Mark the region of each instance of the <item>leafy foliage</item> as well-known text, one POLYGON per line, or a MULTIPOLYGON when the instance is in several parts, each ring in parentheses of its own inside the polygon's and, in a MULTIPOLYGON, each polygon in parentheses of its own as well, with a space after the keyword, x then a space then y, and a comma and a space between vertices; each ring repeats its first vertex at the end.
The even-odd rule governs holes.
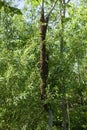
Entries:
MULTIPOLYGON (((47 99, 45 102, 40 100, 40 87, 39 89, 40 82, 39 67, 38 69, 39 61, 39 53, 40 44, 39 46, 40 37, 38 16, 37 12, 41 13, 39 9, 40 9, 39 5, 41 1, 36 1, 31 1, 33 8, 34 6, 34 11, 31 11, 31 15, 28 15, 29 18, 25 19, 24 15, 18 15, 21 14, 20 10, 10 6, 6 2, 2 1, 0 3, 0 17, 1 15, 0 24, 0 83, 0 129, 5 130, 48 130, 48 116, 47 112, 43 108, 43 104, 49 103, 53 113, 53 130, 61 129, 63 120, 61 106, 62 102, 61 100, 62 94, 65 94, 66 100, 65 104, 67 111, 67 128, 68 130, 69 123, 68 114, 70 118, 70 130, 86 130, 87 128, 87 86, 87 36, 87 10, 84 4, 80 5, 77 7, 73 4, 68 4, 66 8, 67 12, 67 16, 64 21, 64 30, 63 37, 64 39, 63 58, 61 57, 60 52, 61 30, 61 23, 60 18, 58 12, 60 11, 60 7, 59 0, 55 8, 55 9, 51 15, 47 33, 46 42, 47 48, 49 55, 49 73, 47 81, 47 86, 46 91, 47 95, 47 99)), ((46 12, 47 12, 50 6, 53 1, 47 1, 45 4, 46 12)))

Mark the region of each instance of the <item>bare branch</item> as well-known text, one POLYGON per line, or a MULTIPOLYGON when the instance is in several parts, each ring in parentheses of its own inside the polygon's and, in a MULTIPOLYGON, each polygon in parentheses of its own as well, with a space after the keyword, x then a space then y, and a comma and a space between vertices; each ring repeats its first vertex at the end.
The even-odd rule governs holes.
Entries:
POLYGON ((65 3, 66 5, 65 0, 63 0, 63 15, 65 18, 65 12, 66 8, 65 5, 65 3))
POLYGON ((42 12, 44 16, 44 0, 42 0, 42 12))
POLYGON ((59 0, 56 0, 53 7, 51 9, 47 15, 47 17, 48 19, 51 13, 55 7, 58 1, 59 0))
POLYGON ((43 22, 44 22, 44 0, 42 0, 42 4, 41 11, 41 16, 40 21, 43 22))

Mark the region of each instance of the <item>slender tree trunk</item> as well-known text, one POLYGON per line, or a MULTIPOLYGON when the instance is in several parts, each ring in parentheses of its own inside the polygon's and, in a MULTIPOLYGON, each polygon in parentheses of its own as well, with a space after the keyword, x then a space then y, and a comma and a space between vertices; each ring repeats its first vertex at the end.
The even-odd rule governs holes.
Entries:
MULTIPOLYGON (((40 31, 41 35, 40 48, 40 69, 41 83, 40 87, 41 91, 41 98, 42 100, 46 100, 46 89, 45 91, 46 87, 46 82, 48 75, 48 55, 46 49, 46 42, 45 44, 46 40, 46 33, 48 24, 49 16, 45 18, 44 15, 44 0, 43 0, 42 5, 42 9, 40 21, 40 31)), ((49 118, 49 130, 52 130, 52 112, 49 105, 48 104, 44 104, 44 108, 47 112, 48 110, 49 118)))
MULTIPOLYGON (((41 38, 40 43, 40 72, 41 82, 40 86, 41 94, 41 100, 46 100, 46 88, 47 84, 46 83, 48 75, 48 56, 46 48, 46 42, 45 44, 46 40, 46 34, 49 20, 50 14, 51 14, 53 9, 54 9, 56 5, 58 0, 55 1, 51 9, 46 16, 45 18, 44 13, 44 0, 42 0, 42 7, 41 11, 40 26, 40 40, 41 38)), ((48 104, 44 104, 44 109, 48 112, 49 118, 49 130, 52 130, 52 118, 53 114, 52 116, 52 111, 49 105, 48 104)))
MULTIPOLYGON (((61 0, 61 6, 60 10, 61 20, 61 30, 60 43, 60 52, 61 64, 62 62, 61 66, 63 66, 64 60, 63 54, 64 48, 64 25, 65 11, 65 0, 61 0)), ((62 110, 62 114, 63 118, 62 129, 65 130, 66 130, 66 94, 65 85, 64 81, 65 83, 64 79, 64 75, 62 71, 61 83, 62 81, 61 88, 61 96, 62 108, 61 106, 62 110)))
POLYGON ((48 23, 48 18, 47 20, 44 16, 44 0, 42 1, 42 5, 41 15, 40 22, 40 36, 41 34, 40 38, 41 36, 40 47, 40 69, 41 83, 40 87, 41 91, 41 99, 44 99, 45 97, 45 93, 46 95, 45 90, 46 86, 46 82, 48 74, 48 56, 46 50, 46 43, 45 45, 46 38, 46 34, 48 23))
POLYGON ((49 107, 49 130, 52 130, 53 118, 52 120, 53 116, 52 111, 49 107))
POLYGON ((67 102, 67 111, 68 123, 68 130, 70 130, 70 118, 69 107, 68 100, 67 102))

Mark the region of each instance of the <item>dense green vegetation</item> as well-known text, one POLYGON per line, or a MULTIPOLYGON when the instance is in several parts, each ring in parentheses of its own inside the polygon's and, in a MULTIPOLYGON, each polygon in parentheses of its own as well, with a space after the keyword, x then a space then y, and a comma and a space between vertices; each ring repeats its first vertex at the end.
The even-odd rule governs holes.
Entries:
POLYGON ((74 2, 67 0, 67 3, 63 0, 44 0, 44 6, 45 16, 50 11, 50 16, 45 40, 46 50, 49 56, 48 65, 48 77, 46 77, 45 97, 42 101, 40 86, 41 82, 40 67, 40 41, 41 37, 40 30, 40 20, 42 4, 42 0, 25 0, 25 4, 22 10, 15 6, 15 2, 10 0, 8 2, 1 0, 0 3, 0 130, 87 130, 87 2, 79 0, 78 5, 74 2), (46 104, 50 108, 43 109, 46 104))

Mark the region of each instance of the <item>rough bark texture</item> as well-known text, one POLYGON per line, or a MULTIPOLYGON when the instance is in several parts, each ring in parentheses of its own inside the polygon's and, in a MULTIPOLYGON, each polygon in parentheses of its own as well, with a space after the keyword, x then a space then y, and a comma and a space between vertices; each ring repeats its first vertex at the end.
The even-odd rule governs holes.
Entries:
MULTIPOLYGON (((52 11, 56 5, 56 4, 58 0, 55 1, 54 5, 47 15, 46 16, 45 18, 44 13, 44 0, 42 0, 42 7, 41 11, 40 26, 40 39, 41 37, 40 46, 40 70, 41 82, 40 86, 41 92, 41 100, 45 100, 46 98, 46 82, 48 74, 48 57, 49 59, 46 48, 46 42, 45 44, 46 40, 46 35, 48 24, 49 19, 50 15, 52 12, 52 11)), ((44 106, 43 106, 46 111, 48 112, 49 116, 49 130, 52 130, 52 111, 49 106, 49 104, 44 104, 44 106)))
POLYGON ((44 99, 45 95, 46 82, 48 74, 48 55, 46 51, 46 43, 45 45, 46 34, 48 23, 48 18, 44 18, 44 10, 42 6, 42 9, 40 21, 40 31, 41 35, 40 48, 40 69, 41 83, 40 87, 41 91, 41 99, 44 99))

